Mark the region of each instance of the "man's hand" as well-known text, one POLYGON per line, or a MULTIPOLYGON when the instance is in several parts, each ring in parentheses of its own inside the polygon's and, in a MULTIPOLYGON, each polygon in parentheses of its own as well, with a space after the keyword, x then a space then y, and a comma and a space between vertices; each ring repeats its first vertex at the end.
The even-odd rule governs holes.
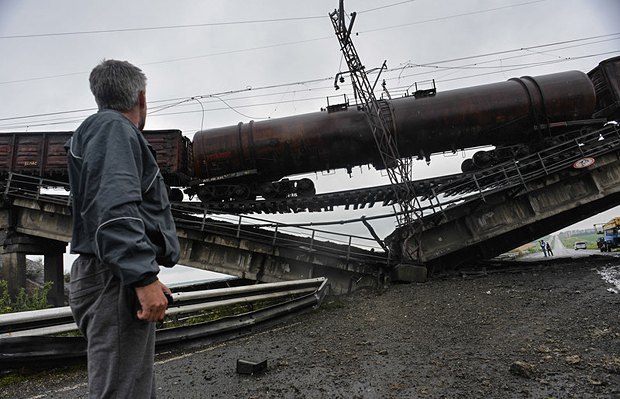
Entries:
POLYGON ((158 280, 150 284, 142 287, 135 287, 136 293, 141 306, 141 308, 137 313, 138 319, 151 322, 158 322, 163 320, 168 306, 168 301, 164 293, 165 292, 171 295, 171 290, 158 280))

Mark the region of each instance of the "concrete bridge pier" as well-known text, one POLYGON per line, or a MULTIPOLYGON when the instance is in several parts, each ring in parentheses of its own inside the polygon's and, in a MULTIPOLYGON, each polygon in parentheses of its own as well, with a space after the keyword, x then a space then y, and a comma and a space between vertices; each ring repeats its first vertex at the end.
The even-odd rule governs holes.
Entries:
POLYGON ((59 241, 17 233, 8 233, 0 249, 0 255, 2 259, 2 268, 0 277, 8 282, 9 295, 14 299, 22 288, 26 288, 26 255, 44 255, 44 282, 51 282, 52 286, 48 292, 48 304, 55 306, 64 306, 64 284, 63 257, 67 243, 59 241))

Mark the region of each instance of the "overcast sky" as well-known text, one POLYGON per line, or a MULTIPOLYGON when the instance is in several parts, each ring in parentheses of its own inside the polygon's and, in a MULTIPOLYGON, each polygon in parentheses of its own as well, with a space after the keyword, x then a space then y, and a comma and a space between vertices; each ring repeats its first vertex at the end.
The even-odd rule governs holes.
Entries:
MULTIPOLYGON (((352 95, 347 83, 340 92, 333 89, 333 76, 346 69, 328 14, 338 6, 338 0, 230 0, 214 1, 195 0, 173 1, 141 0, 74 1, 0 0, 0 131, 74 130, 82 119, 94 111, 95 104, 88 87, 88 73, 103 58, 125 59, 141 67, 149 78, 147 93, 150 111, 146 129, 179 128, 189 137, 201 129, 318 111, 326 105, 326 96, 352 95)), ((514 76, 539 75, 569 70, 589 71, 604 59, 620 55, 619 0, 346 0, 346 12, 356 12, 354 44, 366 69, 378 68, 386 59, 389 70, 382 75, 391 93, 398 96, 418 82, 422 86, 434 78, 439 91, 506 80, 514 76)), ((311 174, 320 192, 388 183, 387 179, 362 167, 350 179, 344 172, 329 176, 311 174)), ((435 156, 429 166, 419 161, 414 168, 415 178, 458 172, 463 153, 453 157, 435 156)), ((279 218, 284 221, 339 220, 391 211, 377 208, 371 211, 325 213, 279 218)), ((393 230, 393 220, 372 223, 382 237, 393 230)), ((350 231, 365 233, 359 225, 350 231)), ((599 216, 605 222, 610 214, 599 216)), ((580 225, 591 226, 591 220, 580 225)))

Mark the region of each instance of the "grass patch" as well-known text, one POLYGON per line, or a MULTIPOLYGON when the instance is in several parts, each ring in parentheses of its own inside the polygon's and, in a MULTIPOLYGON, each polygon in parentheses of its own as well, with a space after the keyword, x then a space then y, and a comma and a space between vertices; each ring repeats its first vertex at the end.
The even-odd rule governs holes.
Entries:
POLYGON ((570 249, 574 248, 574 244, 577 242, 586 242, 587 249, 598 249, 596 242, 602 235, 597 234, 593 233, 586 233, 572 234, 560 233, 559 237, 562 243, 565 247, 570 249))
POLYGON ((48 308, 47 295, 53 284, 52 282, 46 282, 41 289, 37 288, 28 293, 25 288, 21 288, 14 300, 9 296, 8 283, 6 280, 0 280, 0 314, 36 310, 48 308))

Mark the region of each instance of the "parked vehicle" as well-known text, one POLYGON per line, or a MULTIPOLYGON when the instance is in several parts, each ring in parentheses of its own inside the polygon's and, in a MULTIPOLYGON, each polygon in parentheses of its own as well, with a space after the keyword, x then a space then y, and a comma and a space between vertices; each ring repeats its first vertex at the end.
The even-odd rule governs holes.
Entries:
POLYGON ((575 250, 584 249, 584 250, 587 249, 587 243, 582 241, 578 241, 580 242, 575 242, 574 247, 575 250))

